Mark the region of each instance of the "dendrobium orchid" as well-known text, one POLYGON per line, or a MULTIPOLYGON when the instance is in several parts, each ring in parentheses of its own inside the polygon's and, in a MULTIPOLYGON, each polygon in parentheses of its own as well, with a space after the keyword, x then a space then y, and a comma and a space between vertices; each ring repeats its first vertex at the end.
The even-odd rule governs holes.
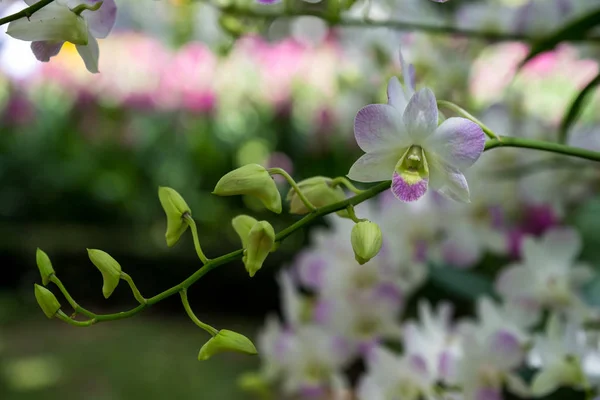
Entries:
MULTIPOLYGON (((115 24, 117 7, 114 0, 57 0, 35 12, 31 17, 19 19, 11 22, 6 33, 16 39, 31 41, 32 52, 39 61, 48 62, 52 56, 57 55, 65 42, 73 43, 84 62, 87 69, 93 73, 98 73, 99 49, 97 38, 106 38, 115 24)), ((35 4, 38 0, 24 0, 30 6, 35 4)))
POLYGON ((456 201, 469 202, 469 188, 462 170, 472 165, 482 154, 485 144, 485 137, 481 128, 470 120, 456 117, 448 119, 438 126, 439 117, 435 95, 430 89, 424 88, 414 93, 414 74, 411 66, 403 66, 406 87, 402 87, 398 79, 394 77, 389 80, 387 91, 389 103, 367 105, 358 112, 354 124, 355 137, 359 146, 366 153, 355 162, 348 174, 349 178, 362 182, 374 182, 392 179, 392 191, 397 198, 405 202, 415 201, 424 195, 429 185, 435 190, 456 201))

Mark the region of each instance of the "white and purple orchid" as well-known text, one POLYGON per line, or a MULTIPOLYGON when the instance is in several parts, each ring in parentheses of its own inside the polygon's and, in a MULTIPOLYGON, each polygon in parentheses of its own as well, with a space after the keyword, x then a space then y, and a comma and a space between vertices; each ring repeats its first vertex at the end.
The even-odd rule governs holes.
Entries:
MULTIPOLYGON (((99 49, 97 38, 106 38, 114 26, 116 19, 117 6, 114 0, 56 0, 34 13, 31 17, 19 19, 10 23, 6 32, 13 38, 31 42, 31 48, 35 56, 39 61, 48 62, 50 58, 57 55, 65 42, 70 42, 74 44, 86 67, 92 73, 98 73, 99 49)), ((24 0, 30 6, 35 4, 38 0, 24 0)))
POLYGON ((396 77, 390 79, 387 90, 388 104, 371 104, 361 109, 356 115, 354 127, 355 138, 360 148, 366 153, 355 162, 348 173, 348 177, 358 182, 372 182, 383 181, 392 178, 392 191, 397 198, 405 202, 414 201, 422 197, 430 186, 445 196, 457 201, 469 202, 469 188, 462 170, 472 165, 482 154, 485 144, 485 136, 481 128, 470 120, 456 117, 448 119, 438 126, 439 115, 435 95, 430 89, 424 88, 415 93, 414 72, 412 66, 406 66, 401 56, 401 61, 405 82, 404 88, 396 77))

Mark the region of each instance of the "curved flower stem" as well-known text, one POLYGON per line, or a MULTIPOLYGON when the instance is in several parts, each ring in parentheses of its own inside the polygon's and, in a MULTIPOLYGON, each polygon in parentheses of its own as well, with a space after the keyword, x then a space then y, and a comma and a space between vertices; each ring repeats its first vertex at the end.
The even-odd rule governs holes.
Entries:
POLYGON ((0 26, 13 21, 23 18, 29 18, 36 12, 53 2, 55 0, 41 0, 36 3, 16 13, 12 14, 0 19, 0 26))
POLYGON ((498 139, 497 135, 488 127, 482 122, 475 117, 459 106, 451 102, 442 100, 437 101, 438 106, 447 108, 464 117, 474 122, 479 125, 487 136, 491 139, 498 139))
POLYGON ((283 176, 298 195, 301 200, 308 209, 313 212, 317 209, 305 196, 300 189, 298 185, 292 177, 284 170, 280 168, 271 168, 267 170, 271 175, 278 174, 283 176))
POLYGON ((59 289, 67 301, 71 306, 76 313, 82 314, 89 318, 94 318, 96 315, 93 313, 82 307, 74 300, 60 280, 54 273, 50 278, 50 281, 54 283, 59 289))
POLYGON ((121 272, 121 279, 125 281, 129 284, 130 287, 136 300, 141 304, 146 304, 147 300, 143 297, 138 289, 130 275, 126 274, 125 272, 121 272))
MULTIPOLYGON (((185 290, 213 269, 232 261, 241 259, 243 255, 243 249, 239 249, 211 260, 182 282, 150 298, 146 299, 146 303, 124 312, 109 314, 95 314, 86 310, 88 316, 93 317, 93 323, 123 319, 131 317, 139 313, 149 306, 159 302, 175 294, 180 293, 185 306, 187 299, 185 290)), ((600 152, 567 146, 556 143, 496 135, 496 139, 491 139, 486 142, 485 152, 500 147, 516 147, 534 149, 586 159, 600 162, 600 152)), ((275 242, 280 242, 298 230, 306 226, 314 220, 318 218, 361 203, 390 188, 392 182, 388 180, 377 184, 359 194, 339 202, 328 205, 317 209, 278 233, 275 238, 275 242)), ((188 315, 195 321, 188 303, 188 315)), ((78 305, 78 311, 83 310, 78 305)))
MULTIPOLYGON (((354 27, 385 27, 403 31, 424 31, 432 34, 451 35, 494 41, 509 41, 536 42, 537 38, 519 33, 505 33, 468 29, 455 26, 441 25, 418 22, 409 22, 397 20, 374 20, 362 17, 351 17, 341 16, 335 13, 313 10, 301 9, 290 7, 282 10, 278 9, 273 10, 263 6, 259 9, 247 8, 237 5, 220 6, 208 0, 201 0, 229 15, 249 18, 269 20, 277 18, 293 18, 303 16, 315 16, 327 22, 331 25, 354 27)), ((571 41, 600 42, 600 37, 595 36, 584 38, 576 38, 571 41)))
POLYGON ((332 186, 334 187, 339 185, 343 185, 352 192, 356 194, 359 194, 365 191, 356 188, 347 178, 343 177, 337 177, 332 180, 332 186))
POLYGON ((218 330, 211 326, 200 321, 194 313, 189 303, 187 295, 187 289, 183 289, 179 292, 181 297, 182 303, 186 312, 189 317, 196 325, 210 334, 214 337, 214 336, 218 334, 218 330))
POLYGON ((191 233, 192 231, 193 240, 196 252, 199 258, 203 264, 207 264, 210 260, 207 258, 202 250, 199 240, 197 231, 197 227, 192 217, 187 212, 184 217, 190 227, 191 233))
POLYGON ((74 326, 81 327, 88 327, 92 325, 96 322, 94 319, 92 319, 85 321, 78 321, 73 319, 69 317, 60 310, 59 310, 55 316, 62 321, 74 326))
POLYGON ((497 138, 488 140, 485 146, 485 151, 500 147, 513 147, 533 149, 565 155, 594 161, 600 161, 600 152, 596 152, 591 150, 564 145, 559 143, 521 138, 505 136, 497 136, 497 138))
POLYGON ((350 205, 346 208, 346 209, 350 218, 351 219, 356 223, 362 222, 366 220, 367 219, 362 219, 358 218, 355 212, 354 206, 350 205))

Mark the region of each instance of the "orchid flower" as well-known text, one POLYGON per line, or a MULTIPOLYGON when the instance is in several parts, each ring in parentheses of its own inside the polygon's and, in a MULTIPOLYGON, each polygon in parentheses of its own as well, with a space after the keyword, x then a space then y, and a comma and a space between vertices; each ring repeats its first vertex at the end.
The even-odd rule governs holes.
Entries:
POLYGON ((439 117, 435 95, 429 88, 423 88, 414 94, 414 74, 411 66, 406 67, 401 56, 406 87, 402 87, 398 79, 394 77, 390 79, 387 90, 388 104, 369 104, 357 113, 354 126, 355 137, 359 147, 367 153, 355 162, 348 174, 349 178, 362 182, 374 182, 392 179, 392 191, 397 198, 405 202, 415 201, 424 195, 429 185, 435 190, 456 201, 469 202, 469 188, 462 170, 472 165, 482 154, 485 144, 485 137, 481 128, 470 120, 456 117, 448 119, 438 126, 439 117))
MULTIPOLYGON (((37 11, 30 18, 22 18, 11 22, 8 27, 7 32, 13 38, 31 42, 31 48, 35 56, 39 61, 48 62, 50 58, 57 55, 65 42, 73 43, 84 62, 89 72, 98 73, 99 49, 97 38, 106 38, 115 24, 117 7, 114 0, 57 0, 37 11)), ((36 0, 24 0, 30 6, 37 2, 36 0)))

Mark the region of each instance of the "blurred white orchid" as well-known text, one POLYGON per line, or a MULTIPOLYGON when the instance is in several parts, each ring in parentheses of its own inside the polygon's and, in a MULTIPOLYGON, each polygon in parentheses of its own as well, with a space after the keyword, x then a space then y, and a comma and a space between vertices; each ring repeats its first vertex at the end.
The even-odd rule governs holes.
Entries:
MULTIPOLYGON (((38 60, 46 62, 52 57, 57 55, 65 42, 73 43, 89 71, 93 73, 98 73, 99 47, 96 38, 106 38, 115 24, 117 8, 115 0, 57 0, 37 11, 30 18, 23 18, 10 22, 6 33, 16 39, 31 41, 31 49, 38 60)), ((38 0, 24 0, 30 6, 35 4, 38 0)))
POLYGON ((508 266, 501 272, 496 282, 496 291, 506 299, 525 301, 555 310, 573 310, 582 311, 583 304, 578 296, 577 290, 594 276, 592 269, 585 264, 575 262, 582 248, 581 238, 578 233, 572 229, 556 228, 546 233, 541 239, 525 238, 522 249, 523 257, 522 261, 508 266))

